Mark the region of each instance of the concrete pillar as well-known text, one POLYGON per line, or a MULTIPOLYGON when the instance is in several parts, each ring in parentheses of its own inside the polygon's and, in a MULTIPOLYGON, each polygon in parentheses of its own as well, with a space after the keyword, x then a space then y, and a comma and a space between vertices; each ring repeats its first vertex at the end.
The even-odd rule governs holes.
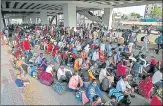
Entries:
POLYGON ((40 14, 41 23, 44 24, 48 24, 48 20, 47 11, 41 11, 40 14))
POLYGON ((73 4, 67 3, 69 4, 65 4, 63 7, 64 21, 64 27, 68 27, 73 28, 71 27, 76 27, 76 6, 77 5, 73 4))
POLYGON ((31 17, 32 24, 36 24, 36 15, 34 13, 31 17))
MULTIPOLYGON (((0 10, 0 30, 1 32, 4 27, 3 16, 2 18, 1 7, 0 10)), ((1 0, 0 1, 0 7, 1 5, 1 0)))
POLYGON ((104 11, 103 22, 106 27, 107 25, 109 29, 113 29, 111 28, 112 24, 112 10, 114 9, 110 8, 105 8, 104 11))

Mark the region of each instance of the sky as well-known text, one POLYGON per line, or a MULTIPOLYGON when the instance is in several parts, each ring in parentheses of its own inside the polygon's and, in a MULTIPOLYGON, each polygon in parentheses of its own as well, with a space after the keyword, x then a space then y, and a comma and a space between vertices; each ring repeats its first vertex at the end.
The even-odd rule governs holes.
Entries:
POLYGON ((141 5, 143 6, 134 6, 128 7, 118 8, 114 8, 114 10, 112 11, 119 12, 120 12, 124 14, 129 14, 133 12, 138 13, 142 16, 144 16, 145 9, 146 5, 141 5))

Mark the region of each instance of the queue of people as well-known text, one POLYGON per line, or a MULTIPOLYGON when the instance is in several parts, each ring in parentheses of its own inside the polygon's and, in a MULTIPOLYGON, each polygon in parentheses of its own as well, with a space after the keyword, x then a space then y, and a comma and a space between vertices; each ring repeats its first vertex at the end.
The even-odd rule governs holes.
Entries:
MULTIPOLYGON (((94 27, 89 30, 86 28, 82 28, 76 32, 74 28, 70 29, 71 28, 58 27, 51 25, 20 25, 15 27, 14 31, 12 32, 13 40, 9 42, 16 42, 12 43, 12 47, 16 49, 13 54, 16 56, 16 60, 20 60, 24 57, 27 61, 26 62, 27 65, 30 64, 29 61, 32 57, 31 49, 42 51, 35 59, 32 66, 36 66, 39 71, 35 70, 31 71, 30 75, 33 76, 31 73, 38 71, 38 78, 42 84, 48 85, 52 85, 55 79, 60 83, 68 83, 67 87, 71 92, 75 93, 77 99, 77 93, 81 92, 82 101, 86 100, 88 102, 93 106, 98 106, 103 104, 103 95, 102 91, 109 93, 115 88, 119 94, 117 94, 114 92, 110 95, 111 101, 110 103, 114 106, 122 103, 122 101, 127 101, 127 96, 131 96, 132 98, 137 99, 134 94, 134 87, 132 87, 132 83, 138 82, 143 79, 148 78, 154 77, 155 83, 161 81, 161 78, 157 79, 155 76, 160 70, 161 76, 163 67, 157 64, 158 62, 153 55, 148 61, 143 53, 136 54, 132 52, 133 43, 137 42, 136 41, 137 33, 130 40, 124 44, 118 44, 104 40, 102 39, 108 36, 111 37, 109 33, 104 35, 105 30, 100 30, 94 27), (45 59, 44 55, 48 55, 52 57, 53 61, 45 59), (59 65, 59 69, 54 70, 55 65, 59 65), (121 100, 118 100, 119 96, 120 93, 122 96, 121 100), (17 53, 18 49, 21 52, 17 53), (133 81, 131 78, 128 77, 133 77, 133 81), (105 88, 105 90, 102 89, 105 88)), ((149 38, 145 36, 143 39, 143 43, 142 50, 145 48, 148 53, 147 43, 149 38)), ((148 96, 141 94, 143 96, 148 99, 154 95, 148 96)), ((130 102, 123 102, 125 104, 129 106, 130 102)), ((143 90, 145 89, 140 87, 139 88, 139 84, 137 84, 138 88, 143 90)), ((144 90, 149 90, 145 92, 150 92, 152 88, 144 90)), ((5 31, 6 38, 8 35, 6 29, 5 31)), ((55 87, 59 87, 56 84, 55 87)), ((149 81, 152 85, 154 84, 149 81)))

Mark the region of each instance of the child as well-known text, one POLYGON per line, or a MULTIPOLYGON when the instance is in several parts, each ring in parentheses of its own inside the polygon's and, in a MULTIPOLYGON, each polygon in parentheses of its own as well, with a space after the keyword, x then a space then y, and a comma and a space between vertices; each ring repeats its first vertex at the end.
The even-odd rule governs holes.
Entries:
POLYGON ((94 106, 101 106, 103 104, 101 100, 100 96, 96 95, 93 97, 93 101, 91 105, 94 106))
POLYGON ((110 105, 115 106, 117 105, 116 98, 113 94, 111 97, 111 100, 110 105))

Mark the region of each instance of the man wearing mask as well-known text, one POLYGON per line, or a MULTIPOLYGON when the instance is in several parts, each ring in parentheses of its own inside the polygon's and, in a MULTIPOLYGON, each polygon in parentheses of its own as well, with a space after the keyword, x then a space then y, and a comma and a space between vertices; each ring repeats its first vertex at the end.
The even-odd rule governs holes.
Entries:
POLYGON ((101 91, 99 87, 97 85, 97 81, 95 80, 94 79, 90 85, 89 83, 87 90, 86 91, 86 95, 87 97, 90 101, 91 104, 93 101, 93 97, 96 95, 100 96, 101 99, 102 97, 103 96, 101 91))

